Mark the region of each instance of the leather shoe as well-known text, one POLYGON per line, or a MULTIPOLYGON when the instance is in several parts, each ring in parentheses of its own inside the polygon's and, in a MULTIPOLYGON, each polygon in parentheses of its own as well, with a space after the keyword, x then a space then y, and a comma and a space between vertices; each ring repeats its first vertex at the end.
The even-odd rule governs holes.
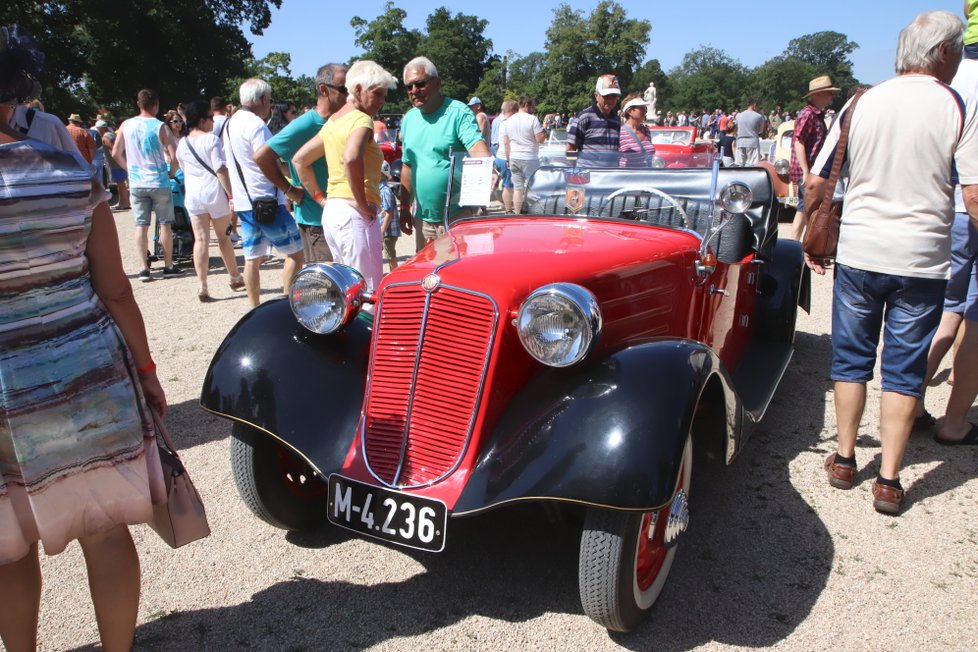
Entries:
POLYGON ((825 460, 824 464, 830 485, 839 489, 851 489, 857 470, 856 466, 843 465, 835 463, 837 453, 831 453, 825 460))
POLYGON ((872 487, 873 499, 873 507, 878 512, 888 514, 895 514, 899 513, 904 498, 905 492, 900 489, 874 482, 872 487))

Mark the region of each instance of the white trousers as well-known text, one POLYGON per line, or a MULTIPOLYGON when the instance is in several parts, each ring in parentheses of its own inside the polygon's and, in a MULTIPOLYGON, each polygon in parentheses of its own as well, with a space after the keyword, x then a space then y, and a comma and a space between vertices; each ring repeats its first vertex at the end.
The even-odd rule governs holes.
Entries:
POLYGON ((328 198, 323 211, 322 224, 326 240, 335 262, 350 266, 357 270, 365 279, 368 291, 372 293, 378 288, 383 275, 383 241, 376 217, 369 221, 363 218, 354 206, 346 199, 328 198))

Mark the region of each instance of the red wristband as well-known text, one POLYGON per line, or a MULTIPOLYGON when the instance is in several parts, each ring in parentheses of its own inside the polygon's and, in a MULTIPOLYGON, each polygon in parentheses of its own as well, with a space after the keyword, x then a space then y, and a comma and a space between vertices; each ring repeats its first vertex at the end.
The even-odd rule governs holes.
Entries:
POLYGON ((152 360, 141 368, 137 368, 137 374, 141 376, 150 374, 156 370, 156 364, 152 360))
POLYGON ((325 198, 324 192, 320 191, 313 196, 314 201, 318 203, 320 200, 325 198))

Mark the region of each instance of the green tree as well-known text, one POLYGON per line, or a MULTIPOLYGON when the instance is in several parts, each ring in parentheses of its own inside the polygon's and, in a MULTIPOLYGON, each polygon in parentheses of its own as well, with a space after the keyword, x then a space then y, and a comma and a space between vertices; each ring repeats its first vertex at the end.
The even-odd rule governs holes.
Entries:
POLYGON ((634 71, 639 65, 649 43, 651 25, 647 20, 629 19, 623 7, 612 0, 602 0, 588 16, 564 3, 554 9, 554 18, 546 33, 547 43, 546 64, 541 71, 542 90, 539 101, 540 112, 566 111, 571 112, 578 111, 591 103, 595 81, 598 75, 608 73, 616 74, 625 93, 630 89, 634 71))
POLYGON ((98 106, 103 106, 119 117, 133 114, 136 91, 147 86, 159 92, 164 109, 182 101, 218 94, 223 91, 227 78, 244 74, 244 61, 252 51, 240 28, 247 22, 253 34, 260 34, 270 21, 270 6, 279 7, 282 0, 208 0, 202 3, 191 0, 146 0, 136 3, 108 3, 91 0, 42 0, 33 2, 15 2, 5 12, 5 22, 19 24, 37 39, 47 58, 41 81, 43 89, 42 96, 48 111, 64 116, 73 111, 92 116, 98 106))
MULTIPOLYGON (((356 34, 355 43, 364 52, 353 59, 366 59, 373 60, 399 79, 404 65, 417 54, 422 35, 419 30, 407 29, 404 25, 407 15, 406 11, 395 6, 393 2, 386 2, 383 13, 370 21, 356 15, 350 22, 356 34)), ((384 111, 408 110, 409 106, 405 89, 400 83, 397 88, 389 92, 384 111)))
POLYGON ((675 111, 692 109, 697 111, 703 109, 711 111, 716 108, 727 110, 743 108, 743 103, 748 99, 745 92, 749 78, 747 69, 738 61, 733 59, 722 50, 704 46, 685 55, 681 64, 670 72, 669 82, 671 95, 667 98, 662 108, 675 111))
POLYGON ((814 70, 813 76, 830 75, 835 85, 844 91, 839 94, 834 105, 838 110, 844 102, 847 90, 859 83, 853 75, 851 55, 859 46, 843 34, 832 31, 821 31, 796 38, 791 40, 783 54, 788 57, 794 57, 811 65, 814 70))
POLYGON ((780 105, 784 110, 795 112, 803 108, 806 103, 803 95, 807 93, 809 81, 817 75, 816 68, 811 64, 794 57, 778 56, 766 62, 751 72, 750 86, 753 95, 760 100, 762 106, 767 110, 780 105))
POLYGON ((475 16, 457 13, 453 16, 447 8, 440 7, 427 17, 426 32, 419 43, 418 52, 431 60, 438 69, 442 82, 442 92, 449 97, 465 101, 472 95, 492 63, 499 59, 492 55, 492 41, 483 35, 488 22, 475 16))
POLYGON ((256 60, 250 57, 245 63, 245 71, 243 76, 228 79, 225 90, 225 96, 236 102, 239 95, 239 87, 245 79, 254 77, 262 79, 269 83, 272 88, 273 102, 292 102, 299 106, 307 104, 315 100, 316 93, 314 79, 307 77, 302 81, 292 78, 291 67, 291 55, 283 52, 272 52, 261 59, 256 60))

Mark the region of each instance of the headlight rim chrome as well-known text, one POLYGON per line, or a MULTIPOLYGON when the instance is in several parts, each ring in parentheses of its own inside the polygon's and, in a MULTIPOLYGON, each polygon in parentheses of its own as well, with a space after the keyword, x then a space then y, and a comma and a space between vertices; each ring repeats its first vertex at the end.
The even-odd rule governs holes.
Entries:
MULTIPOLYGON (((327 335, 342 330, 359 312, 362 305, 362 295, 366 287, 365 278, 353 267, 336 263, 314 263, 305 266, 298 272, 293 280, 289 294, 290 309, 298 323, 311 332, 321 335, 327 335), (336 306, 332 318, 327 321, 319 320, 320 325, 309 318, 297 303, 302 300, 301 296, 306 284, 318 278, 321 289, 326 288, 330 283, 334 286, 342 304, 336 306)), ((328 306, 323 307, 328 310, 328 306)))
POLYGON ((599 304, 593 293, 585 287, 573 283, 559 282, 542 286, 531 292, 521 304, 515 320, 518 335, 521 343, 529 355, 542 364, 556 368, 570 367, 584 360, 593 350, 600 336, 603 322, 599 304), (558 297, 568 302, 585 324, 587 331, 582 343, 573 355, 556 360, 543 358, 537 355, 527 340, 524 323, 525 312, 541 297, 558 297))
POLYGON ((788 176, 790 169, 790 163, 787 159, 781 158, 774 161, 773 165, 776 173, 780 176, 788 176))
POLYGON ((750 208, 753 202, 753 193, 748 185, 740 181, 733 181, 726 184, 720 192, 718 198, 719 204, 724 211, 730 214, 734 215, 746 213, 750 208), (733 193, 738 192, 743 193, 740 199, 733 193), (742 196, 746 194, 746 199, 742 196))

